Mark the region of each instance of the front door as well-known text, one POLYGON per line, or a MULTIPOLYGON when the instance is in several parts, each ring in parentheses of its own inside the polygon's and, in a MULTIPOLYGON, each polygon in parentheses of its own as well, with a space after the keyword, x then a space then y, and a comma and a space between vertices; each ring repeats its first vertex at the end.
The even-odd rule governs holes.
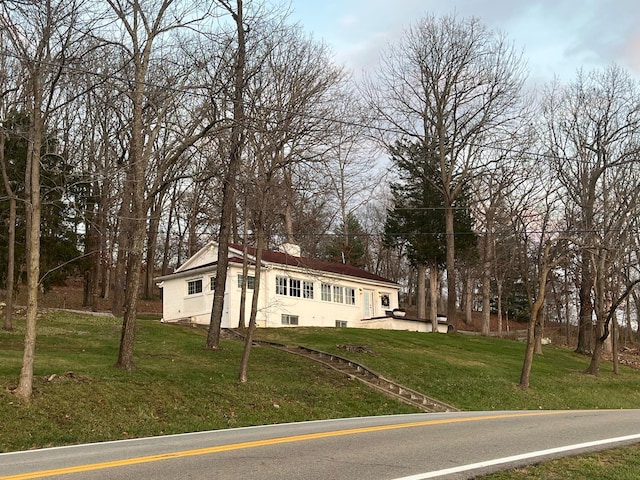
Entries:
POLYGON ((363 318, 368 319, 372 318, 374 315, 374 302, 373 300, 374 296, 374 292, 371 290, 366 290, 366 288, 363 292, 363 318))

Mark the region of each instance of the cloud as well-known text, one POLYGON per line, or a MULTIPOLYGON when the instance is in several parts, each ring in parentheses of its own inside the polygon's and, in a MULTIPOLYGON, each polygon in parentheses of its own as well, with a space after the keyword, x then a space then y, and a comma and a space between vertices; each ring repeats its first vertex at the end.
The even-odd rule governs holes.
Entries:
POLYGON ((347 28, 352 27, 358 24, 359 22, 358 18, 354 15, 346 15, 340 18, 339 17, 338 24, 342 27, 347 28))
POLYGON ((337 59, 357 72, 364 68, 374 67, 381 53, 388 44, 401 37, 406 27, 427 15, 443 16, 455 13, 460 18, 475 16, 491 28, 505 33, 518 50, 522 50, 536 82, 549 80, 556 75, 563 79, 573 78, 580 67, 589 70, 616 63, 640 74, 640 25, 637 21, 640 16, 640 3, 636 0, 584 0, 578 3, 574 0, 451 0, 444 2, 437 0, 327 0, 321 3, 304 0, 292 0, 295 10, 301 13, 302 24, 333 46, 337 59))

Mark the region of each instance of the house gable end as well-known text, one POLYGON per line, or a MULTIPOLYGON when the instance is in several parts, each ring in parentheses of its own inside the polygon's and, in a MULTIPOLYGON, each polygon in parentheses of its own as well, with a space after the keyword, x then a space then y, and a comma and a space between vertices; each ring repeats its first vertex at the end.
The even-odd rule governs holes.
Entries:
POLYGON ((184 262, 180 267, 176 269, 175 273, 183 272, 189 270, 191 270, 206 265, 211 264, 217 261, 218 247, 216 242, 209 242, 191 257, 184 262))

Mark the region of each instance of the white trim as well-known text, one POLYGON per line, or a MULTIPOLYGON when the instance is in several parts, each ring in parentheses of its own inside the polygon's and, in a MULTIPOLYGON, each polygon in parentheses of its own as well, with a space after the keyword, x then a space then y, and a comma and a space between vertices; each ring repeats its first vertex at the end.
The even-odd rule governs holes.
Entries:
POLYGON ((499 458, 450 468, 441 470, 428 472, 394 479, 395 480, 422 480, 489 467, 499 465, 540 457, 577 450, 581 450, 599 446, 636 440, 640 439, 640 434, 624 436, 570 445, 531 452, 522 454, 499 458))

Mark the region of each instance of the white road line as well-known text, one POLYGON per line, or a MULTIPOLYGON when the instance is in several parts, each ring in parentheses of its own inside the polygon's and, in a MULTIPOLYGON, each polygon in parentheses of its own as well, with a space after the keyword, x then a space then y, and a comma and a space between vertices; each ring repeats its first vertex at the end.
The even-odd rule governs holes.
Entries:
POLYGON ((597 446, 640 439, 640 434, 636 434, 625 436, 612 438, 554 448, 533 452, 496 459, 435 471, 393 479, 394 480, 423 480, 456 473, 458 473, 508 463, 548 455, 597 446))

